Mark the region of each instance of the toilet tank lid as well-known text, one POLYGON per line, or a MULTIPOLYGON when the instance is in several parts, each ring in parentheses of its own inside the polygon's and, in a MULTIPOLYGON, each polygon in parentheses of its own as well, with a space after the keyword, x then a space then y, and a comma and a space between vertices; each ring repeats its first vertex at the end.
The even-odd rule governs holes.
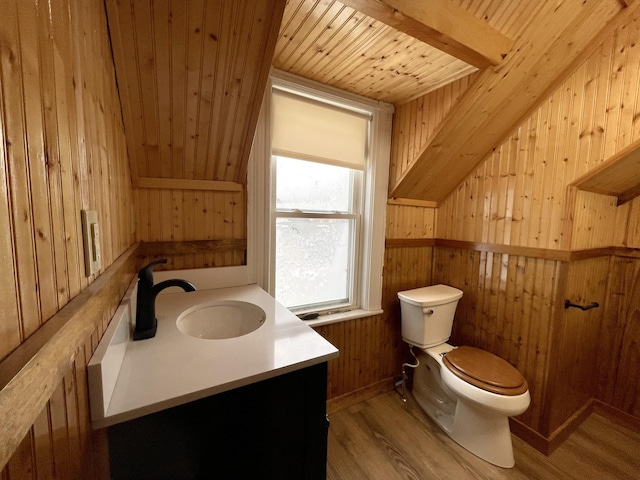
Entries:
POLYGON ((463 292, 456 288, 446 285, 441 284, 400 292, 398 292, 398 296, 401 300, 411 304, 424 307, 445 304, 458 300, 463 296, 463 292))

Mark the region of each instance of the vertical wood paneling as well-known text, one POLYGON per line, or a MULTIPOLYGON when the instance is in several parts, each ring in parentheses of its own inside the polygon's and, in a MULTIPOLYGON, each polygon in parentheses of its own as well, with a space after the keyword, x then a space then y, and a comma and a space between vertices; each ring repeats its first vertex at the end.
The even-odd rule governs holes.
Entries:
MULTIPOLYGON (((3 237, 8 272, 15 271, 13 299, 2 304, 20 321, 8 338, 18 333, 22 342, 38 327, 55 313, 88 282, 83 273, 83 255, 79 238, 81 208, 97 209, 101 225, 103 268, 107 267, 133 240, 129 221, 119 221, 128 218, 132 198, 113 70, 100 64, 98 58, 110 63, 110 53, 102 7, 83 3, 74 10, 63 0, 57 2, 7 5, 2 26, 2 130, 3 144, 2 157, 5 201, 2 229, 11 234, 3 237), (83 133, 93 124, 100 124, 103 137, 94 144, 83 133), (94 66, 75 71, 77 50, 96 61, 83 64, 94 66), (79 16, 87 16, 82 32, 62 30, 79 16), (66 87, 70 84, 80 92, 75 100, 69 97, 66 87), (82 36, 85 40, 74 44, 69 38, 82 36), (83 110, 77 110, 78 98, 82 98, 83 110), (69 144, 79 144, 83 147, 74 151, 69 144), (107 87, 103 85, 105 77, 112 80, 107 87), (110 223, 119 223, 120 227, 111 229, 110 223), (91 178, 80 173, 92 172, 91 178), (88 71, 98 71, 89 77, 88 71)), ((4 357, 12 348, 0 350, 0 358, 4 357)))
POLYGON ((615 241, 614 232, 615 234, 616 208, 617 197, 602 195, 584 191, 578 191, 575 202, 575 212, 573 218, 573 222, 572 243, 571 248, 576 249, 582 249, 602 247, 614 245, 615 241))
POLYGON ((392 239, 425 238, 434 238, 435 232, 435 208, 425 207, 398 205, 388 205, 386 212, 386 232, 387 238, 392 239))
POLYGON ((614 231, 614 245, 632 248, 640 248, 640 197, 636 197, 633 201, 625 203, 616 209, 616 221, 614 231))
MULTIPOLYGON (((130 218, 133 199, 122 120, 103 3, 98 1, 76 2, 53 0, 46 2, 8 0, 3 3, 0 27, 0 194, 3 199, 0 209, 0 228, 4 233, 0 242, 0 260, 4 281, 0 302, 0 362, 97 277, 85 278, 80 221, 80 209, 97 209, 100 224, 103 273, 135 240, 130 218)), ((75 362, 55 389, 50 400, 2 472, 2 479, 104 478, 109 469, 97 475, 93 468, 91 431, 86 386, 86 356, 83 349, 75 356, 75 362)), ((94 337, 100 338, 112 311, 104 311, 104 320, 94 337)), ((88 344, 89 355, 95 345, 88 344)))
MULTIPOLYGON (((207 240, 243 240, 247 238, 246 225, 246 207, 245 192, 232 192, 181 190, 135 189, 137 226, 136 231, 137 240, 145 242, 207 240)), ((202 268, 206 267, 244 265, 244 251, 236 249, 206 253, 194 253, 165 255, 170 261, 161 269, 202 268)), ((154 260, 151 258, 142 258, 140 263, 154 260)))
POLYGON ((106 5, 121 98, 133 179, 135 185, 138 177, 198 179, 244 182, 249 151, 270 66, 285 1, 206 1, 202 0, 162 2, 108 0, 106 5))
MULTIPOLYGON (((584 248, 602 242, 613 230, 610 221, 611 205, 595 207, 594 202, 578 206, 577 214, 587 216, 575 218, 575 231, 568 231, 565 206, 567 185, 597 166, 603 161, 638 138, 640 106, 637 96, 640 85, 640 38, 639 19, 634 17, 629 24, 620 28, 612 38, 606 40, 529 118, 524 120, 514 131, 439 207, 437 230, 440 236, 453 239, 555 249, 568 248, 584 248), (603 222, 593 223, 592 215, 602 215, 603 222)), ((392 139, 397 143, 405 142, 399 123, 392 139)))
POLYGON ((336 346, 340 351, 340 357, 329 362, 328 398, 332 399, 384 381, 401 374, 401 363, 408 360, 408 346, 401 340, 400 329, 400 310, 397 292, 431 284, 432 247, 386 248, 382 303, 384 314, 339 323, 316 327, 316 331, 336 346))
POLYGON ((640 335, 640 262, 638 258, 613 257, 609 276, 609 284, 602 324, 598 354, 597 398, 609 405, 640 418, 640 371, 637 367, 640 363, 640 351, 638 339, 640 335))
MULTIPOLYGON (((568 270, 565 294, 566 298, 579 305, 587 305, 595 301, 602 307, 584 311, 574 308, 562 309, 557 330, 558 337, 554 345, 554 367, 549 373, 548 381, 551 386, 552 394, 548 399, 548 433, 552 432, 560 426, 590 399, 596 397, 598 385, 597 376, 598 366, 602 360, 598 355, 601 339, 601 325, 603 321, 607 282, 610 259, 606 257, 570 262, 568 270)), ((565 298, 559 298, 557 303, 562 304, 565 298)))
POLYGON ((285 11, 273 60, 273 67, 307 78, 367 97, 392 103, 398 103, 419 96, 475 71, 475 67, 455 58, 336 1, 309 2, 302 0, 289 0, 285 11))
POLYGON ((544 405, 545 383, 550 352, 550 330, 552 326, 554 303, 553 295, 556 279, 556 262, 528 257, 440 247, 435 247, 433 273, 433 283, 444 283, 461 289, 465 293, 458 305, 450 344, 456 345, 470 345, 485 349, 505 359, 518 368, 528 381, 532 400, 529 409, 518 419, 535 430, 539 430, 544 405))
MULTIPOLYGON (((7 46, 1 49, 2 59, 2 92, 4 112, 3 136, 6 147, 5 158, 8 179, 6 204, 11 206, 11 214, 2 230, 12 232, 12 251, 8 253, 15 267, 16 297, 8 299, 7 305, 15 305, 14 310, 18 315, 13 326, 14 331, 12 337, 20 342, 38 328, 40 321, 39 302, 36 285, 36 273, 34 232, 30 216, 30 202, 28 172, 27 143, 24 121, 24 111, 21 99, 25 94, 21 77, 21 52, 18 25, 17 6, 9 5, 3 13, 3 39, 7 46)), ((12 343, 1 353, 0 358, 5 356, 19 343, 12 343)))
POLYGON ((475 75, 471 74, 423 96, 402 104, 396 105, 393 124, 390 171, 389 176, 390 185, 396 184, 405 172, 408 166, 427 144, 437 127, 458 99, 468 87, 475 75))
MULTIPOLYGON (((615 198, 570 189, 568 185, 638 138, 640 63, 638 18, 634 18, 603 44, 488 156, 437 209, 437 237, 512 246, 523 246, 550 249, 585 249, 617 245, 639 247, 640 209, 636 200, 617 207, 615 198)), ((600 395, 604 402, 637 416, 636 344, 638 336, 628 312, 635 312, 633 296, 634 269, 616 256, 609 273, 609 257, 566 263, 523 257, 512 257, 482 252, 448 253, 436 246, 433 280, 456 285, 465 291, 454 325, 455 342, 475 344, 506 358, 524 372, 532 387, 532 407, 519 419, 538 433, 549 436, 595 395, 599 385, 594 372, 600 370, 600 395), (586 312, 560 309, 565 296, 578 303, 599 302, 602 308, 586 312), (605 296, 607 274, 613 286, 605 296), (517 338, 517 347, 507 339, 517 338), (617 357, 622 349, 629 355, 617 357), (603 358, 603 351, 614 352, 603 358)), ((394 129, 394 139, 399 145, 407 141, 394 129)))

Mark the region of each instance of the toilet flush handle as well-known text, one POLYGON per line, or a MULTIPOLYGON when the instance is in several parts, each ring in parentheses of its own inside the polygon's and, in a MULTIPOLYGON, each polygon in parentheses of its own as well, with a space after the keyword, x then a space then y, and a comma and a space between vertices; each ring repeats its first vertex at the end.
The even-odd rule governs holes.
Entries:
POLYGON ((432 309, 427 309, 425 312, 426 315, 429 316, 433 314, 434 312, 434 310, 432 309))

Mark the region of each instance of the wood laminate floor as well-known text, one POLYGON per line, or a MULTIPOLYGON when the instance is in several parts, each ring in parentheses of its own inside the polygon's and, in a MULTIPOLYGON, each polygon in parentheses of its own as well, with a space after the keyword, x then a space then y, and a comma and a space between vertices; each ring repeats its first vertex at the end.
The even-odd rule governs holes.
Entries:
POLYGON ((327 480, 456 479, 554 479, 571 480, 640 479, 640 433, 627 429, 598 414, 593 414, 555 451, 547 457, 512 435, 516 465, 513 469, 501 469, 481 460, 455 443, 431 421, 410 396, 405 404, 398 392, 392 391, 330 415, 327 480))

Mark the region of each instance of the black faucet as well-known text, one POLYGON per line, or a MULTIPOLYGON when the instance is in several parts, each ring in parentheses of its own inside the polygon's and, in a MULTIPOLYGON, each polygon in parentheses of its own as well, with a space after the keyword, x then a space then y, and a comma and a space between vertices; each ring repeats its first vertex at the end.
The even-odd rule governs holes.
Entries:
POLYGON ((160 259, 149 264, 141 269, 138 273, 138 283, 136 317, 136 323, 133 336, 133 340, 141 340, 151 338, 155 336, 157 328, 157 320, 155 314, 155 301, 156 297, 163 289, 174 286, 182 288, 187 292, 196 290, 195 286, 187 281, 179 279, 172 279, 164 281, 154 285, 153 278, 153 267, 158 264, 163 264, 167 262, 167 259, 160 259))

